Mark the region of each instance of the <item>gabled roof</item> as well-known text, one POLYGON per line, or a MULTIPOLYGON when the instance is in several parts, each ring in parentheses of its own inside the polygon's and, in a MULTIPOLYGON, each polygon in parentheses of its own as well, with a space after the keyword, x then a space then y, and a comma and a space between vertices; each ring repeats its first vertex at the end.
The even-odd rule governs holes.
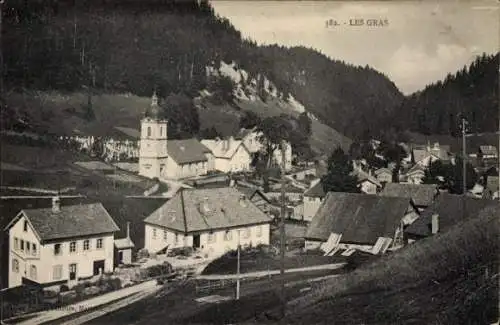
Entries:
POLYGON ((240 146, 241 146, 248 151, 241 140, 229 139, 231 140, 202 140, 202 144, 206 147, 213 153, 214 157, 219 158, 231 159, 237 151, 240 146), (228 145, 230 147, 225 147, 228 145))
POLYGON ((425 167, 419 164, 416 164, 410 168, 405 174, 406 175, 414 174, 419 173, 425 173, 425 167))
POLYGON ((124 135, 124 137, 134 140, 139 140, 141 135, 139 130, 127 127, 121 127, 117 126, 113 128, 117 130, 120 132, 124 135))
POLYGON ((319 209, 307 230, 305 237, 311 239, 326 241, 331 233, 342 234, 341 242, 372 244, 376 242, 379 237, 386 237, 393 238, 397 228, 401 223, 410 205, 410 200, 405 198, 386 197, 382 197, 374 195, 334 192, 329 192, 326 196, 324 202, 319 209))
POLYGON ((127 237, 123 238, 117 239, 114 240, 114 244, 117 249, 124 249, 131 248, 135 247, 135 246, 131 239, 127 237))
POLYGON ((322 198, 326 195, 322 185, 321 181, 319 181, 313 186, 307 190, 304 194, 304 196, 311 197, 317 197, 322 198))
POLYGON ((480 148, 479 149, 483 155, 497 155, 498 153, 497 149, 495 146, 489 145, 482 145, 478 147, 480 148))
POLYGON ((377 176, 383 173, 387 173, 391 175, 392 175, 392 171, 387 168, 382 168, 378 169, 373 173, 377 176))
POLYGON ((196 139, 192 139, 176 140, 167 140, 167 150, 170 157, 178 164, 194 163, 203 161, 207 161, 205 154, 211 151, 196 139))
POLYGON ((487 207, 499 207, 500 203, 496 201, 490 200, 479 199, 467 196, 457 195, 446 193, 441 193, 434 203, 422 212, 421 216, 408 227, 405 231, 406 233, 424 237, 432 234, 430 225, 432 221, 432 214, 438 214, 439 232, 445 231, 454 225, 473 217, 477 217, 480 211, 487 207))
POLYGON ((208 231, 216 229, 224 229, 242 226, 266 223, 271 222, 271 218, 264 213, 247 198, 242 206, 239 201, 243 193, 232 187, 225 188, 199 189, 185 189, 178 192, 171 200, 167 202, 144 220, 145 223, 156 225, 184 233, 204 231, 208 231), (205 201, 207 209, 203 208, 205 201))
POLYGON ((23 215, 27 218, 42 241, 71 238, 75 237, 116 232, 120 230, 116 224, 101 203, 91 203, 87 204, 69 205, 60 207, 60 212, 54 213, 51 208, 31 209, 23 209, 19 215, 5 228, 8 229, 23 215))
POLYGON ((351 174, 357 177, 358 184, 364 182, 364 181, 368 181, 374 184, 379 187, 383 186, 382 185, 375 177, 359 169, 355 169, 351 174))
POLYGON ((438 193, 437 185, 431 184, 418 184, 396 183, 388 183, 384 188, 379 195, 386 197, 402 197, 411 199, 415 205, 420 206, 427 206, 431 205, 435 197, 438 193))

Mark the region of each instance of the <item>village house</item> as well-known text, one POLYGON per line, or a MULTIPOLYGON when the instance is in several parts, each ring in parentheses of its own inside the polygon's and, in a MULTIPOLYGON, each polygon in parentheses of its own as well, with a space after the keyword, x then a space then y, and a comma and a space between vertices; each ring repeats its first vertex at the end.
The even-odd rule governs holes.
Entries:
MULTIPOLYGON (((260 132, 258 132, 256 126, 252 129, 241 129, 235 138, 242 141, 245 146, 249 151, 251 155, 264 151, 264 147, 259 138, 263 134, 260 132)), ((291 144, 287 142, 285 148, 285 171, 290 171, 292 168, 292 160, 293 156, 291 144)), ((281 168, 282 164, 282 153, 280 148, 277 148, 273 153, 273 157, 272 161, 273 165, 281 168)))
POLYGON ((409 215, 415 215, 416 211, 409 199, 352 193, 328 192, 323 203, 310 224, 305 235, 305 249, 320 249, 329 255, 338 249, 354 249, 375 254, 382 253, 389 249, 398 249, 403 243, 403 230, 409 215))
POLYGON ((436 185, 430 184, 419 184, 421 185, 402 183, 388 183, 384 188, 379 194, 379 196, 388 197, 401 197, 411 199, 413 203, 419 210, 419 211, 423 210, 432 204, 437 196, 440 195, 439 191, 436 185))
POLYGON ((130 222, 127 222, 127 232, 125 238, 115 239, 114 243, 115 247, 115 265, 130 265, 132 262, 132 251, 135 245, 131 239, 130 234, 130 222))
POLYGON ((373 175, 372 177, 371 171, 366 172, 364 171, 360 168, 355 168, 351 175, 353 175, 357 177, 357 184, 359 189, 362 193, 369 194, 377 194, 382 187, 382 185, 373 175))
POLYGON ((405 229, 405 241, 409 243, 446 231, 453 226, 470 218, 474 218, 478 216, 481 210, 489 207, 493 207, 497 209, 497 215, 500 215, 500 202, 496 201, 479 199, 467 196, 442 193, 431 206, 421 213, 421 216, 405 229))
POLYGON ((165 178, 177 180, 203 175, 215 168, 213 155, 210 150, 203 145, 196 139, 167 140, 167 127, 168 121, 160 118, 160 110, 156 94, 154 93, 150 109, 146 110, 145 115, 141 122, 141 133, 139 163, 139 174, 151 178, 165 178))
POLYGON ((184 189, 180 191, 171 199, 145 219, 145 248, 152 253, 164 252, 177 247, 191 247, 198 251, 214 256, 237 248, 238 242, 243 246, 264 244, 268 246, 270 239, 270 228, 271 218, 262 211, 242 193, 232 186, 223 188, 199 189, 184 189))
POLYGON ((400 181, 407 183, 414 184, 422 184, 425 176, 426 168, 428 168, 424 166, 419 164, 415 164, 407 171, 402 174, 400 178, 400 181))
POLYGON ((486 160, 487 159, 498 159, 498 151, 496 147, 492 145, 479 145, 475 151, 469 153, 469 157, 482 159, 486 160))
POLYGON ((321 179, 317 179, 311 186, 308 190, 304 192, 303 197, 303 212, 304 220, 310 222, 313 218, 317 212, 323 200, 326 195, 324 191, 323 186, 320 180, 321 179))
POLYGON ((245 195, 245 197, 249 200, 262 211, 268 215, 271 211, 272 206, 268 197, 259 189, 255 187, 248 187, 239 185, 237 181, 234 185, 241 193, 245 195))
POLYGON ((438 143, 434 143, 434 145, 427 144, 427 146, 415 146, 412 150, 412 163, 420 165, 424 167, 428 167, 433 162, 439 160, 445 162, 450 162, 452 158, 450 152, 450 147, 448 146, 441 145, 438 143))
POLYGON ((488 199, 497 199, 500 197, 499 188, 499 177, 497 176, 487 176, 486 181, 486 185, 483 192, 483 198, 488 199))
POLYGON ((374 174, 379 183, 391 183, 392 181, 392 172, 390 169, 386 168, 380 168, 375 171, 374 174))
POLYGON ((249 151, 241 140, 236 140, 231 136, 230 138, 224 139, 211 140, 207 139, 202 140, 201 143, 210 150, 215 160, 213 169, 226 173, 248 171, 251 169, 252 157, 249 151))
POLYGON ((15 287, 23 284, 25 279, 45 286, 65 283, 74 284, 83 279, 108 272, 112 272, 114 267, 114 234, 119 228, 103 206, 98 203, 61 206, 59 197, 53 197, 52 208, 26 209, 21 210, 5 229, 9 235, 9 287, 15 287))

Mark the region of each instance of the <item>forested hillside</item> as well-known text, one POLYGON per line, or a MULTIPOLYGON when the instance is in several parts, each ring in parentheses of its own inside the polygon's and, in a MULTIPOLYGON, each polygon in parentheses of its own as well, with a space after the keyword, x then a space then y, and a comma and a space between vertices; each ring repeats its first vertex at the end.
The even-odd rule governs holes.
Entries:
POLYGON ((498 70, 499 62, 499 55, 488 55, 484 54, 468 66, 453 74, 449 74, 444 81, 439 81, 428 86, 423 90, 405 98, 401 106, 395 113, 394 120, 401 123, 401 128, 424 134, 457 134, 459 122, 458 115, 462 112, 468 120, 471 132, 498 132, 499 80, 498 70))
POLYGON ((244 40, 227 19, 216 16, 208 1, 175 0, 119 1, 112 0, 92 1, 87 0, 73 1, 41 0, 35 1, 7 0, 4 9, 4 53, 7 87, 11 90, 30 89, 72 92, 90 90, 94 93, 130 93, 141 96, 150 96, 155 87, 161 98, 180 91, 193 99, 202 89, 228 86, 222 82, 213 82, 207 72, 207 66, 219 68, 222 62, 231 63, 248 72, 247 81, 255 80, 262 102, 267 100, 265 78, 272 80, 279 98, 286 99, 290 93, 321 121, 347 135, 358 136, 367 130, 376 131, 381 126, 378 121, 402 101, 402 95, 389 79, 369 67, 357 67, 338 61, 333 61, 315 50, 298 47, 289 49, 276 46, 260 47, 250 40, 244 40))

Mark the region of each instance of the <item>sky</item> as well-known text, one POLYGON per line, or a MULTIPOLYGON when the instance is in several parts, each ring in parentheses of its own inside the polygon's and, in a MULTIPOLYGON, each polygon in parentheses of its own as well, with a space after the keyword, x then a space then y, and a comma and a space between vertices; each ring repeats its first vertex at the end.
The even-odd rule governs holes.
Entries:
POLYGON ((483 53, 492 54, 499 51, 500 19, 499 3, 495 0, 427 1, 349 1, 252 1, 220 0, 210 2, 218 15, 228 18, 243 37, 252 39, 259 44, 278 44, 286 46, 301 46, 311 47, 334 59, 341 60, 357 65, 369 65, 389 77, 404 94, 409 94, 424 88, 428 84, 445 78, 448 73, 453 73, 467 65, 478 55, 483 53), (388 24, 381 26, 368 26, 368 19, 387 20, 388 24), (364 19, 363 26, 350 26, 350 19, 364 19), (338 26, 326 27, 326 21, 331 19, 337 21, 338 26))

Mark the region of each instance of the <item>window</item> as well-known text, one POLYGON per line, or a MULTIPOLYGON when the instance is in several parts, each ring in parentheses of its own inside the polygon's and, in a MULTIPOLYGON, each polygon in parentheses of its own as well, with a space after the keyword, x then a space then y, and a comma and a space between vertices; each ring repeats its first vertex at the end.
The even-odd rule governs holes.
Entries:
POLYGON ((54 247, 54 255, 61 255, 61 244, 55 244, 54 247))
POLYGON ((155 229, 153 229, 153 239, 156 239, 157 235, 157 230, 155 229))
POLYGON ((26 253, 29 254, 30 254, 30 249, 31 251, 30 246, 30 242, 26 242, 26 253))
POLYGON ((83 245, 83 250, 89 250, 89 245, 90 247, 89 243, 89 240, 84 240, 83 245))
POLYGON ((96 244, 96 248, 98 249, 102 249, 103 247, 103 240, 104 239, 100 238, 98 240, 97 238, 96 244))
POLYGON ((24 232, 27 232, 28 230, 28 223, 25 219, 23 227, 24 232))
POLYGON ((33 243, 32 246, 32 255, 35 256, 37 255, 37 245, 33 243))
POLYGON ((262 226, 258 226, 256 230, 256 235, 257 237, 261 237, 262 235, 262 226))
POLYGON ((160 136, 163 136, 163 127, 160 127, 160 136))
POLYGON ((164 230, 163 233, 163 237, 165 241, 167 241, 167 237, 168 233, 167 230, 164 230))
POLYGON ((37 279, 37 270, 35 265, 31 265, 30 270, 30 278, 33 279, 37 279))
POLYGON ((20 240, 20 250, 23 251, 24 251, 24 240, 20 240))
POLYGON ((147 127, 147 137, 151 137, 151 127, 147 127))
POLYGON ((15 250, 19 250, 19 242, 18 238, 14 238, 14 248, 15 250))
POLYGON ((12 271, 16 273, 20 272, 19 271, 19 261, 17 259, 13 259, 12 262, 12 271))
POLYGON ((215 234, 212 232, 208 233, 208 235, 207 242, 210 243, 214 243, 215 241, 215 234))
POLYGON ((228 231, 226 231, 224 235, 224 239, 225 241, 229 241, 232 240, 232 233, 229 229, 228 231))
POLYGON ((250 238, 251 234, 251 230, 248 228, 246 229, 244 229, 243 232, 243 238, 247 238, 246 239, 250 238))
POLYGON ((71 253, 76 252, 76 242, 70 242, 70 246, 69 244, 70 250, 69 248, 70 252, 71 253))
POLYGON ((53 280, 58 280, 62 278, 62 265, 57 265, 53 266, 53 280))

